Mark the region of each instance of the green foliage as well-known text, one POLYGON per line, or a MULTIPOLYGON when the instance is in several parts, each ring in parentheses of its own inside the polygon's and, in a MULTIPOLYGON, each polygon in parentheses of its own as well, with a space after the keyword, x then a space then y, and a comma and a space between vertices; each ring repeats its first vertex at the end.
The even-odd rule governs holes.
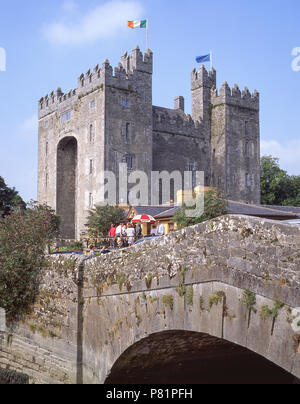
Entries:
POLYGON ((38 292, 39 280, 39 271, 44 265, 44 255, 46 248, 58 235, 59 219, 49 207, 32 203, 25 212, 14 212, 5 219, 0 219, 0 306, 6 310, 8 319, 16 319, 23 314, 29 312, 32 305, 38 292))
POLYGON ((6 184, 3 178, 0 175, 0 210, 3 210, 12 208, 17 206, 20 205, 26 206, 25 202, 22 199, 19 195, 15 188, 9 188, 6 184))
POLYGON ((191 286, 187 288, 186 295, 186 304, 189 306, 193 306, 193 302, 194 294, 193 286, 191 286))
POLYGON ((111 224, 118 224, 124 220, 124 211, 120 208, 112 206, 98 206, 89 212, 87 223, 88 231, 90 237, 99 238, 97 237, 107 236, 111 224))
POLYGON ((182 281, 177 288, 176 286, 176 289, 175 289, 178 294, 180 297, 184 297, 186 294, 187 290, 186 286, 182 281))
POLYGON ((279 314, 279 312, 284 306, 284 304, 283 303, 279 301, 275 301, 273 308, 271 309, 266 305, 261 307, 261 317, 264 319, 268 317, 272 318, 275 321, 279 314))
POLYGON ((209 297, 209 307, 211 308, 214 306, 212 305, 217 305, 222 302, 224 297, 225 297, 225 293, 223 291, 219 291, 214 293, 209 297))
POLYGON ((70 250, 73 251, 82 251, 83 249, 83 242, 81 241, 72 241, 70 245, 70 250))
POLYGON ((172 311, 174 307, 174 299, 172 295, 164 295, 162 300, 164 305, 169 306, 172 311))
POLYGON ((192 208, 187 208, 187 206, 183 205, 182 209, 178 210, 174 217, 174 220, 177 224, 178 229, 182 229, 186 227, 194 225, 226 214, 227 212, 227 202, 224 195, 220 192, 211 190, 205 193, 204 198, 204 213, 200 216, 192 218, 186 216, 186 210, 192 208))
POLYGON ((250 290, 246 289, 243 293, 243 304, 246 305, 246 306, 250 312, 252 312, 256 313, 258 311, 255 309, 256 301, 256 295, 252 292, 250 290))
POLYGON ((300 176, 289 176, 286 171, 282 170, 279 165, 279 159, 271 156, 264 156, 261 160, 261 196, 263 205, 271 205, 294 206, 300 206, 300 176))

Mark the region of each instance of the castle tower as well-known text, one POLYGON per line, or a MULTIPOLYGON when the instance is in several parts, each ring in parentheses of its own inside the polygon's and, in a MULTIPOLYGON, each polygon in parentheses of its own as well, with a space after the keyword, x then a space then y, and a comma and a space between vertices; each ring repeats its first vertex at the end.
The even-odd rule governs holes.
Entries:
POLYGON ((242 94, 237 85, 231 90, 226 81, 222 86, 219 95, 216 89, 212 89, 211 100, 211 164, 212 186, 216 187, 225 193, 230 198, 234 200, 257 204, 260 204, 260 137, 259 114, 259 95, 256 90, 252 95, 246 87, 242 94))
MULTIPOLYGON (((66 239, 77 239, 85 228, 88 211, 104 199, 102 183, 105 171, 112 171, 119 178, 119 163, 126 163, 129 171, 140 169, 149 173, 152 167, 152 82, 153 54, 149 49, 144 56, 137 46, 130 55, 124 55, 120 64, 114 71, 108 60, 79 76, 77 88, 64 94, 60 88, 39 100, 39 148, 38 171, 38 202, 47 204, 53 208, 61 218, 62 237, 66 239)), ((127 203, 127 200, 120 201, 117 194, 117 202, 127 203)))
MULTIPOLYGON (((105 162, 105 170, 115 172, 119 181, 119 163, 126 163, 129 174, 133 171, 140 170, 146 173, 149 179, 152 168, 152 87, 153 53, 149 50, 143 55, 137 45, 133 50, 131 55, 124 54, 122 58, 122 63, 116 68, 114 78, 111 74, 107 81, 105 94, 106 100, 106 107, 105 120, 106 124, 105 133, 105 143, 106 147, 105 162)), ((117 195, 118 201, 122 204, 127 204, 128 202, 126 195, 117 195)))

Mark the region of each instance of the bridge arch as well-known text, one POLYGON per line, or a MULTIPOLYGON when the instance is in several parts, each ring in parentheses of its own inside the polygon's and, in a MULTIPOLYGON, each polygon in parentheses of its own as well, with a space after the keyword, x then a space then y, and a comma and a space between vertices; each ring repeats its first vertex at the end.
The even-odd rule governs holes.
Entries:
MULTIPOLYGON (((186 273, 186 285, 180 284, 180 275, 177 279, 161 278, 158 286, 153 284, 151 290, 141 288, 141 284, 136 284, 136 291, 127 292, 114 288, 107 288, 102 296, 95 299, 91 297, 85 307, 83 328, 84 332, 83 344, 84 372, 84 383, 105 383, 116 382, 122 373, 133 370, 130 364, 131 359, 149 364, 147 372, 158 364, 148 362, 156 357, 148 351, 148 360, 138 353, 153 343, 153 351, 162 352, 156 358, 163 358, 163 353, 168 356, 177 343, 167 346, 168 335, 178 340, 180 346, 188 348, 184 337, 195 339, 195 346, 211 341, 212 345, 221 348, 220 355, 212 359, 219 367, 221 358, 231 351, 236 359, 236 369, 246 364, 240 362, 244 358, 258 368, 269 369, 274 376, 274 380, 279 383, 277 375, 282 376, 282 380, 299 381, 299 339, 288 320, 290 310, 288 306, 281 306, 275 318, 269 313, 279 302, 255 293, 255 306, 251 310, 244 300, 245 290, 221 281, 214 281, 199 272, 186 273)), ((201 355, 208 355, 209 351, 200 349, 196 356, 201 360, 201 355)), ((166 366, 179 359, 175 355, 166 366)), ((126 382, 130 384, 130 377, 126 382)), ((255 291, 256 286, 252 285, 255 291)))
POLYGON ((104 384, 281 384, 292 384, 296 381, 295 377, 273 363, 247 349, 220 338, 214 337, 203 333, 179 330, 158 332, 142 339, 131 346, 120 356, 113 366, 104 384))

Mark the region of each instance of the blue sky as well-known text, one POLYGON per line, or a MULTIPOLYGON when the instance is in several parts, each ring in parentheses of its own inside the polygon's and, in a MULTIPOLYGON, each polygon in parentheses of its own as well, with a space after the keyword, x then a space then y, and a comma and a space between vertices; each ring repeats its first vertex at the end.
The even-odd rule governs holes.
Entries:
POLYGON ((236 0, 185 0, 102 0, 13 0, 8 1, 0 0, 0 47, 6 51, 6 72, 0 70, 0 174, 10 186, 15 186, 25 200, 36 198, 37 147, 37 103, 40 98, 60 86, 64 92, 76 87, 78 75, 108 58, 113 66, 117 65, 123 52, 131 50, 137 43, 145 51, 145 30, 131 30, 126 27, 127 19, 149 18, 150 27, 150 47, 154 53, 153 102, 157 106, 173 107, 174 96, 183 95, 186 99, 187 113, 191 111, 190 72, 196 67, 195 56, 213 51, 219 87, 226 80, 231 87, 236 83, 242 88, 247 85, 251 92, 256 88, 261 94, 261 127, 262 153, 280 157, 281 166, 291 174, 300 174, 300 71, 292 70, 292 50, 300 47, 299 0, 254 0, 250 1, 236 0))

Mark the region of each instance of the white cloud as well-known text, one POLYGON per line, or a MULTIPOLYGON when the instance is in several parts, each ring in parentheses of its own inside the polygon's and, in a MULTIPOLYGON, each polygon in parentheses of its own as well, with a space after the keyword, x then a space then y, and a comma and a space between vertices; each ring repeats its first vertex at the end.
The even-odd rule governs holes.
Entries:
POLYGON ((293 140, 289 140, 284 143, 280 143, 275 140, 265 141, 261 141, 261 154, 262 156, 266 155, 270 155, 274 157, 278 157, 280 160, 280 167, 285 170, 291 175, 300 175, 300 139, 295 139, 293 140))
POLYGON ((101 39, 105 39, 113 37, 126 29, 128 20, 141 18, 143 13, 143 8, 139 1, 126 0, 122 1, 118 0, 113 0, 105 3, 85 13, 74 12, 77 8, 76 3, 71 0, 64 3, 63 10, 63 15, 58 21, 46 24, 43 29, 45 38, 51 43, 57 45, 79 45, 101 39))
POLYGON ((20 124, 19 131, 22 138, 26 140, 32 140, 36 138, 37 140, 38 132, 38 118, 37 114, 35 114, 28 118, 20 124))

